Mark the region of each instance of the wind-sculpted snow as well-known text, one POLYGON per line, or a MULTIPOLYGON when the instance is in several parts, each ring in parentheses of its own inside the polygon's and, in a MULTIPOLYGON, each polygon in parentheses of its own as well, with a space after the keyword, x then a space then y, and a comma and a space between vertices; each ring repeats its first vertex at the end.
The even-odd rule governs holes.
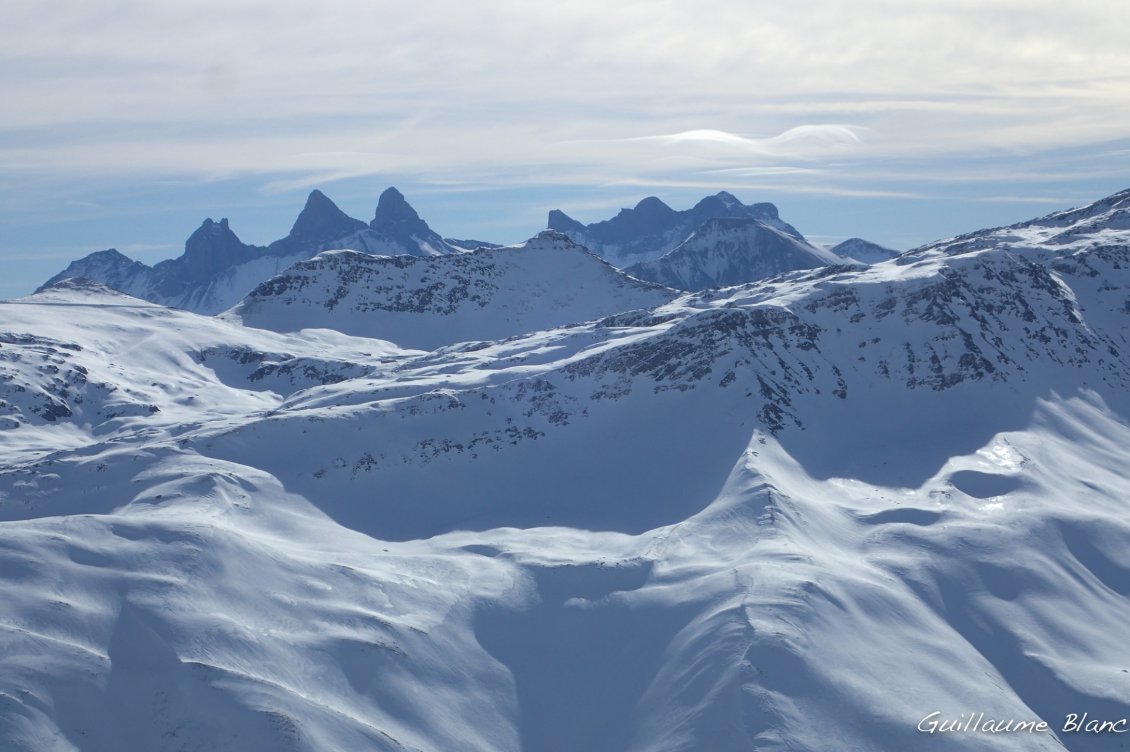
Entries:
POLYGON ((0 433, 0 441, 18 447, 22 442, 18 429, 63 423, 106 436, 141 429, 153 423, 166 427, 227 414, 244 415, 249 408, 261 409, 277 403, 282 396, 315 384, 332 383, 389 369, 410 354, 382 341, 353 339, 333 332, 318 332, 314 338, 286 338, 151 304, 91 283, 69 282, 28 298, 0 304, 6 330, 0 332, 0 406, 8 433, 0 433))
MULTIPOLYGON (((1119 734, 1063 731, 1069 713, 1114 723, 1128 715, 1130 570, 1125 447, 1130 445, 1127 332, 1130 315, 1130 233, 1114 222, 1065 245, 1051 238, 945 253, 934 249, 868 267, 821 267, 744 285, 594 313, 558 325, 448 341, 428 352, 320 328, 282 334, 164 308, 77 283, 2 305, 5 430, 0 430, 0 598, 0 747, 24 750, 419 750, 669 752, 980 750, 1104 752, 1118 747, 1119 734), (959 724, 982 712, 985 720, 1049 723, 1050 731, 926 733, 931 717, 959 724), (138 410, 111 418, 107 405, 128 399, 138 410)), ((345 287, 333 309, 348 322, 358 300, 393 308, 410 299, 437 317, 455 289, 454 313, 482 290, 487 309, 516 299, 504 276, 477 275, 482 251, 466 255, 422 305, 423 283, 379 296, 367 271, 345 287)), ((328 254, 288 294, 335 296, 324 269, 361 269, 348 254, 328 254)), ((385 260, 381 273, 434 269, 419 261, 385 260)), ((1108 215, 1103 209, 1046 222, 1063 226, 1108 215)))

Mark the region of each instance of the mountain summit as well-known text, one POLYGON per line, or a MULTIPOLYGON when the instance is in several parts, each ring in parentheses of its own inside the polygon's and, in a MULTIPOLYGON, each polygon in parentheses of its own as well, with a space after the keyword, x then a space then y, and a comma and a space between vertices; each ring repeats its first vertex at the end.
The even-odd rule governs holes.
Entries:
POLYGON ((40 290, 72 277, 84 277, 147 301, 212 315, 230 308, 258 284, 298 262, 330 249, 348 249, 371 254, 429 256, 463 252, 460 248, 446 242, 424 222, 396 188, 389 188, 381 194, 373 221, 368 224, 347 215, 322 192, 314 189, 309 195, 289 234, 265 247, 244 244, 231 229, 226 218, 216 222, 209 218, 187 239, 182 256, 161 262, 152 267, 132 260, 116 251, 101 251, 73 262, 43 285, 40 290))
POLYGON ((374 218, 369 225, 375 229, 386 231, 399 227, 410 231, 427 232, 428 228, 426 224, 422 222, 418 214, 409 204, 401 192, 394 187, 389 187, 379 196, 374 218))
POLYGON ((366 224, 345 214, 335 203, 319 190, 313 190, 309 195, 304 206, 287 237, 273 243, 269 247, 273 255, 289 255, 316 248, 320 250, 328 243, 348 237, 366 228, 366 224))
POLYGON ((218 223, 209 218, 186 240, 184 253, 180 258, 160 263, 158 267, 163 265, 162 286, 166 286, 171 290, 181 286, 187 287, 194 284, 205 283, 227 269, 244 263, 263 253, 264 249, 244 244, 230 228, 228 218, 222 218, 218 223))
POLYGON ((552 210, 548 217, 548 228, 562 232, 619 267, 657 258, 674 249, 707 221, 720 218, 744 218, 757 219, 801 241, 803 237, 796 229, 781 220, 776 206, 770 203, 742 204, 733 194, 723 191, 714 195, 705 197, 689 210, 676 211, 654 196, 643 199, 632 209, 623 209, 612 219, 584 225, 559 210, 552 210))
POLYGON ((368 251, 382 255, 396 255, 431 256, 455 253, 461 250, 447 243, 439 234, 435 233, 410 205, 395 187, 390 187, 379 196, 373 220, 368 224, 377 239, 375 249, 368 251))

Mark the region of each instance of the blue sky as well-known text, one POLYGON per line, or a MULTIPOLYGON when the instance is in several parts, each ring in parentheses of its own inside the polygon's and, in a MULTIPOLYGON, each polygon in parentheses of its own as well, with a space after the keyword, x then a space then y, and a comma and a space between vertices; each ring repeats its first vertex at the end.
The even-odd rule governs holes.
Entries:
POLYGON ((8 0, 0 10, 0 298, 24 294, 79 255, 112 246, 148 264, 179 253, 185 238, 206 217, 226 216, 245 242, 265 243, 285 235, 311 187, 321 188, 351 215, 368 220, 381 190, 396 184, 434 229, 448 236, 517 243, 543 227, 548 209, 558 208, 583 221, 601 220, 651 194, 683 209, 705 194, 727 189, 746 202, 774 201, 785 218, 818 243, 857 235, 900 248, 989 225, 1003 224, 1081 204, 1130 186, 1130 62, 1130 5, 1102 0, 896 0, 773 2, 445 2, 215 0, 80 3, 8 0))

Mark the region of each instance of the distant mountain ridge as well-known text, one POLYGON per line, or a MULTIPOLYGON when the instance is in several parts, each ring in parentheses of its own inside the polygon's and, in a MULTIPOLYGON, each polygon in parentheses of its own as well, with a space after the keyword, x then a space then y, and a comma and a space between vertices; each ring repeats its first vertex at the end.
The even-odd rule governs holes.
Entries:
POLYGON ((348 216, 320 190, 311 191, 289 234, 265 247, 244 244, 231 229, 227 219, 205 221, 186 241, 184 254, 149 267, 113 249, 96 252, 74 262, 38 289, 43 290, 65 279, 83 277, 134 296, 159 304, 211 315, 229 309, 260 282, 326 249, 346 249, 382 255, 434 256, 463 252, 463 248, 453 245, 431 230, 397 189, 390 187, 380 195, 372 222, 367 223, 348 216))
MULTIPOLYGON (((206 219, 186 241, 184 254, 149 267, 112 249, 93 253, 68 265, 44 284, 41 290, 69 278, 86 278, 147 301, 209 315, 228 310, 264 281, 326 250, 348 250, 382 256, 441 256, 463 253, 476 248, 499 248, 496 244, 478 240, 446 239, 431 229, 395 187, 381 193, 370 223, 349 216, 320 190, 312 190, 288 234, 264 247, 243 243, 225 219, 206 219)), ((894 257, 898 253, 859 239, 844 242, 830 253, 811 245, 797 229, 781 219, 776 205, 764 202, 746 205, 726 191, 705 197, 687 210, 675 210, 653 195, 608 220, 584 225, 557 209, 549 212, 549 228, 619 268, 627 268, 640 279, 682 290, 698 290, 751 282, 778 273, 843 262, 842 258, 867 263, 894 257)))
POLYGON ((780 219, 777 207, 771 203, 744 204, 727 191, 702 198, 692 209, 676 211, 655 196, 643 199, 632 209, 623 209, 611 219, 584 225, 557 209, 549 211, 547 228, 559 231, 616 265, 622 267, 657 258, 674 249, 707 221, 722 218, 750 218, 760 220, 799 240, 805 240, 795 228, 780 219))
POLYGON ((318 247, 327 242, 360 233, 369 227, 366 223, 348 216, 318 189, 309 194, 305 206, 298 216, 288 236, 270 244, 269 249, 275 255, 283 256, 303 252, 310 248, 318 247))

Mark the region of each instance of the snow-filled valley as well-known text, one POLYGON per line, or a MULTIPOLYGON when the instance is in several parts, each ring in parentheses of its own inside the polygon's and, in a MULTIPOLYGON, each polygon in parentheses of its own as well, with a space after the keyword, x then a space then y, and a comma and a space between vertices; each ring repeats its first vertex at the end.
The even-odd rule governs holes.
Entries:
POLYGON ((521 246, 414 258, 328 250, 269 279, 223 315, 206 316, 142 301, 87 280, 63 280, 0 308, 0 749, 97 752, 185 750, 377 750, 575 752, 1014 750, 1104 751, 1130 747, 1130 734, 1063 730, 1069 713, 1112 722, 1130 717, 1130 516, 1130 191, 1079 210, 933 244, 871 266, 849 263, 793 271, 748 284, 684 294, 629 277, 552 232, 521 246), (1049 731, 922 730, 934 719, 1047 721, 1049 731))

